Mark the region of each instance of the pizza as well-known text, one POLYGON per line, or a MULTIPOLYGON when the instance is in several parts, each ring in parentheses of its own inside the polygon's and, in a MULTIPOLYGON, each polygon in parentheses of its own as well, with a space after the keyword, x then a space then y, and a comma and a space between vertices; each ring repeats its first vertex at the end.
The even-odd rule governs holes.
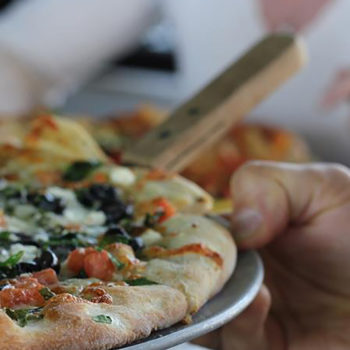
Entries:
POLYGON ((109 349, 122 346, 148 336, 152 331, 168 327, 178 322, 190 322, 191 315, 196 312, 212 297, 220 291, 233 272, 236 261, 236 247, 228 231, 220 225, 206 216, 212 205, 212 198, 198 186, 176 174, 170 174, 159 170, 117 165, 110 161, 91 137, 81 126, 67 119, 49 116, 45 116, 35 120, 15 143, 3 143, 0 147, 0 350, 109 349))
MULTIPOLYGON (((217 199, 230 198, 230 179, 232 175, 241 165, 250 160, 268 160, 298 163, 311 162, 314 157, 308 145, 302 137, 288 130, 256 123, 243 123, 231 127, 227 132, 215 145, 198 156, 181 172, 182 176, 196 183, 217 199)), ((95 118, 84 116, 75 116, 74 119, 87 130, 102 148, 116 164, 120 163, 125 149, 159 124, 166 120, 168 114, 151 105, 143 105, 128 113, 120 113, 102 118, 95 118)), ((16 143, 23 134, 23 127, 39 112, 34 112, 27 118, 9 118, 0 122, 0 142, 16 143)), ((216 208, 219 203, 226 203, 222 201, 214 203, 216 208)), ((228 201, 229 208, 233 205, 228 201)))

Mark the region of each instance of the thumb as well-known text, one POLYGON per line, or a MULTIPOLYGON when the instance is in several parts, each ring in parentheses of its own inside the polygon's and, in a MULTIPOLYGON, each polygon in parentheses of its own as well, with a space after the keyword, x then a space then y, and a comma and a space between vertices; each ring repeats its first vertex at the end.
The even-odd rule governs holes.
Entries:
POLYGON ((341 165, 321 163, 305 164, 292 164, 272 162, 255 161, 246 164, 235 173, 231 181, 231 190, 235 208, 232 218, 232 230, 238 245, 242 248, 259 248, 270 242, 290 225, 297 226, 304 226, 319 219, 328 209, 341 205, 350 198, 350 170, 341 165))

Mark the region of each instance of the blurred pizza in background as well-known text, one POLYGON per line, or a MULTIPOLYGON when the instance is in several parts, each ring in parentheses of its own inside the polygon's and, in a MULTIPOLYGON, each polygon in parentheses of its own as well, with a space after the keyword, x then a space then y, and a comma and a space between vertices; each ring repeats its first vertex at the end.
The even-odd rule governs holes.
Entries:
MULTIPOLYGON (((181 174, 197 183, 218 199, 229 197, 229 180, 233 172, 248 160, 270 160, 290 162, 306 162, 312 159, 310 150, 304 140, 293 132, 263 125, 243 123, 227 131, 226 136, 191 163, 181 174)), ((123 149, 141 137, 151 129, 166 119, 167 113, 151 105, 144 105, 133 112, 109 117, 105 119, 78 119, 94 136, 97 141, 112 158, 117 162, 121 161, 123 149)))
MULTIPOLYGON (((227 131, 226 136, 192 162, 181 174, 195 182, 217 198, 228 198, 230 194, 229 183, 230 178, 237 169, 248 160, 269 160, 289 162, 307 162, 312 160, 311 152, 304 140, 292 132, 264 125, 242 123, 227 131)), ((123 150, 143 136, 143 135, 166 119, 168 114, 152 105, 143 105, 131 112, 113 115, 102 118, 79 116, 72 117, 86 128, 94 137, 107 154, 117 163, 121 163, 123 150)), ((0 120, 0 141, 14 144, 20 142, 26 124, 32 120, 32 116, 20 120, 11 118, 6 120, 0 120)))

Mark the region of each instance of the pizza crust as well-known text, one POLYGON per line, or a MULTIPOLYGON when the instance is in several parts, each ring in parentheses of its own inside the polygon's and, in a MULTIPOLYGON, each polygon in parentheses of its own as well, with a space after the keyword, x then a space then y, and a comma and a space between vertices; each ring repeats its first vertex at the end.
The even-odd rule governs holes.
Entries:
POLYGON ((232 238, 228 231, 223 227, 212 220, 201 216, 188 214, 177 214, 164 223, 163 239, 158 244, 166 248, 171 249, 183 247, 187 245, 200 244, 210 249, 213 253, 217 253, 222 259, 223 264, 221 267, 213 258, 196 253, 189 252, 173 256, 166 256, 148 261, 147 268, 145 272, 146 277, 157 282, 170 286, 179 290, 185 294, 187 298, 190 313, 196 312, 203 304, 219 291, 220 291, 231 275, 235 267, 237 255, 237 250, 232 238))
POLYGON ((168 327, 184 318, 187 310, 187 303, 183 294, 174 289, 165 286, 153 285, 138 287, 106 287, 106 289, 113 298, 113 304, 95 304, 68 294, 61 294, 51 299, 49 303, 44 310, 44 320, 34 321, 22 329, 0 309, 1 350, 92 350, 109 349, 126 344, 147 336, 154 330, 168 327), (112 324, 95 323, 91 318, 103 314, 112 318, 112 324))

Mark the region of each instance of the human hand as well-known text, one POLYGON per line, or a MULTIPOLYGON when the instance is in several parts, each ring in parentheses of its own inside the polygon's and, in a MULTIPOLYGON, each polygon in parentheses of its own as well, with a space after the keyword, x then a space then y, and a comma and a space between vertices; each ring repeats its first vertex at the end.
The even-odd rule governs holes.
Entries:
POLYGON ((255 300, 245 312, 222 329, 221 334, 222 350, 292 350, 301 350, 350 349, 350 170, 342 166, 328 164, 297 165, 268 162, 252 162, 241 168, 234 176, 232 182, 235 211, 232 217, 233 231, 239 248, 260 248, 265 265, 266 273, 265 285, 255 300))

